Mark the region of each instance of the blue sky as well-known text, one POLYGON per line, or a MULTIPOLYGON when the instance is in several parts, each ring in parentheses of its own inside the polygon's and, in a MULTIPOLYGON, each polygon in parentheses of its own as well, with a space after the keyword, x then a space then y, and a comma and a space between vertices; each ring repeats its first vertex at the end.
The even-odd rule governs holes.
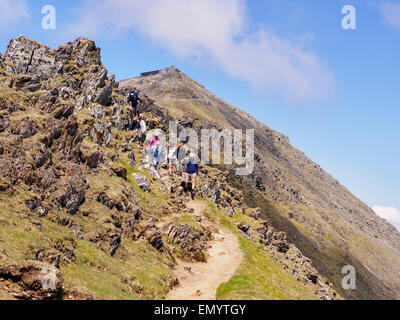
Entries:
MULTIPOLYGON (((47 1, 0 0, 0 51, 4 53, 9 40, 21 33, 53 47, 83 35, 96 41, 97 45, 102 47, 102 59, 109 72, 116 75, 117 80, 137 75, 143 71, 174 65, 222 98, 248 112, 262 122, 288 136, 293 145, 304 152, 370 206, 392 207, 400 209, 400 172, 399 168, 400 148, 400 92, 399 87, 400 55, 400 2, 393 0, 348 0, 344 1, 292 0, 115 0, 47 1), (43 30, 41 8, 48 4, 55 5, 57 16, 56 30, 43 30), (341 25, 342 16, 341 10, 344 5, 353 5, 356 10, 356 30, 344 30, 341 25)), ((393 208, 389 220, 400 227, 400 221, 393 217, 393 208)), ((384 209, 380 209, 380 215, 385 216, 384 209)))

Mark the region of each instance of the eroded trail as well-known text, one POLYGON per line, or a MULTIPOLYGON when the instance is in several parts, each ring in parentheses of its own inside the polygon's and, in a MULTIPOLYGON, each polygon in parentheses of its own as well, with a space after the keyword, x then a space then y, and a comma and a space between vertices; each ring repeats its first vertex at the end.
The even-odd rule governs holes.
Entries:
MULTIPOLYGON (((215 239, 210 242, 211 248, 207 249, 208 258, 207 263, 193 263, 179 262, 174 271, 179 280, 180 284, 169 292, 166 298, 168 300, 214 300, 216 297, 216 290, 220 284, 228 281, 242 262, 243 254, 236 236, 227 229, 216 223, 208 222, 208 224, 218 229, 219 232, 215 234, 215 239)), ((192 201, 187 205, 194 210, 194 214, 203 215, 206 209, 206 205, 200 201, 192 201)))

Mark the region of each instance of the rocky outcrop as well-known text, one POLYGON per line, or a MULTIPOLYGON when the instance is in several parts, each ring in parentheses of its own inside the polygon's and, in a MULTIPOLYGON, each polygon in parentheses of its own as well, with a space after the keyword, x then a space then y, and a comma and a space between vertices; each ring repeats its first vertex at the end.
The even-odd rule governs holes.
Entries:
POLYGON ((7 64, 5 68, 7 72, 19 74, 33 74, 40 77, 42 79, 46 79, 51 74, 54 61, 54 53, 50 48, 23 36, 19 36, 18 38, 11 40, 8 46, 4 58, 11 64, 7 64))
POLYGON ((205 249, 207 241, 209 241, 211 237, 211 233, 200 233, 196 231, 192 226, 186 224, 182 224, 171 222, 162 227, 162 231, 175 243, 179 245, 183 250, 187 258, 197 261, 205 262, 206 258, 205 249))

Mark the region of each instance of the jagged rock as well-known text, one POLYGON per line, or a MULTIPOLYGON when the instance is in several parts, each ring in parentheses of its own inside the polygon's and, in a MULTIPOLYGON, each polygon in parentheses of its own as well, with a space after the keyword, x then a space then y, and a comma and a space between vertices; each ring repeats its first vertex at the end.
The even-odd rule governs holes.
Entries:
POLYGON ((15 85, 17 90, 27 91, 32 92, 39 90, 42 86, 40 82, 40 78, 37 76, 32 77, 30 76, 19 76, 15 81, 15 85))
POLYGON ((185 224, 181 224, 174 222, 170 222, 162 227, 162 231, 175 243, 179 244, 186 254, 188 256, 197 261, 206 262, 206 256, 204 251, 205 247, 205 241, 210 239, 211 234, 206 235, 202 235, 195 231, 193 227, 189 225, 185 224))
POLYGON ((44 217, 48 214, 49 210, 49 209, 42 206, 41 201, 37 199, 30 199, 32 200, 27 200, 25 203, 31 212, 35 212, 38 216, 39 217, 44 217))
POLYGON ((277 247, 278 251, 284 253, 285 253, 289 250, 289 246, 287 242, 283 240, 274 240, 270 243, 274 246, 277 247))
POLYGON ((113 257, 121 243, 121 235, 119 234, 115 234, 113 237, 113 239, 110 245, 110 255, 113 257))
POLYGON ((267 233, 267 228, 258 228, 257 231, 260 235, 260 236, 265 237, 266 231, 267 233))
POLYGON ((59 119, 63 118, 67 118, 71 115, 72 115, 74 110, 74 106, 70 105, 68 106, 62 106, 57 109, 54 113, 54 118, 59 119))
POLYGON ((6 114, 2 114, 4 115, 0 115, 0 132, 2 132, 9 127, 10 123, 10 120, 8 115, 6 114))
POLYGON ((88 40, 82 37, 77 39, 73 42, 74 56, 74 62, 79 68, 84 67, 88 67, 92 65, 97 65, 97 66, 101 65, 100 52, 100 48, 97 48, 94 41, 88 40))
POLYGON ((137 183, 139 188, 146 192, 150 192, 151 190, 151 184, 149 179, 145 176, 141 174, 137 173, 132 173, 132 175, 135 179, 137 183))
POLYGON ((94 110, 89 112, 88 115, 97 119, 100 119, 105 116, 105 111, 103 106, 99 105, 99 106, 94 109, 94 110))
POLYGON ((135 224, 142 218, 141 215, 139 207, 135 206, 132 210, 132 216, 128 219, 125 220, 123 224, 123 229, 124 235, 128 236, 133 232, 135 224))
POLYGON ((93 94, 97 91, 95 90, 98 89, 105 87, 106 83, 107 75, 107 70, 103 66, 99 71, 97 67, 92 69, 90 74, 84 79, 81 85, 81 87, 85 92, 87 94, 93 94))
POLYGON ((19 135, 24 139, 28 138, 36 134, 38 130, 37 127, 36 123, 28 118, 28 119, 22 121, 16 126, 18 127, 13 128, 12 131, 13 134, 19 135))
POLYGON ((113 89, 114 83, 111 82, 99 91, 99 92, 94 99, 94 102, 104 106, 107 106, 111 104, 112 91, 113 89))
POLYGON ((75 214, 78 210, 79 206, 84 203, 87 185, 86 180, 83 174, 82 168, 78 165, 73 165, 67 168, 66 172, 69 177, 69 180, 63 187, 59 192, 56 198, 58 202, 62 207, 66 209, 68 214, 75 214))
POLYGON ((123 178, 125 180, 127 180, 127 171, 125 167, 118 165, 113 165, 112 170, 117 176, 123 178))
POLYGON ((3 68, 3 56, 0 52, 0 68, 3 68))
POLYGON ((239 223, 237 226, 239 229, 245 233, 247 233, 249 231, 250 227, 249 225, 243 223, 239 223))
POLYGON ((60 195, 57 199, 61 206, 67 209, 68 214, 75 214, 78 210, 79 206, 85 201, 85 190, 82 188, 78 188, 74 186, 70 186, 65 192, 60 195))
POLYGON ((140 221, 134 225, 133 230, 130 235, 131 239, 135 240, 142 239, 146 240, 149 243, 155 248, 158 250, 162 249, 164 245, 162 239, 162 235, 155 226, 154 223, 150 222, 140 221))
POLYGON ((60 46, 56 49, 55 50, 54 64, 60 63, 62 66, 72 59, 73 47, 71 42, 65 44, 60 46))
POLYGON ((226 211, 228 216, 233 217, 234 213, 234 209, 233 208, 228 206, 227 208, 226 206, 226 211))
POLYGON ((81 154, 82 162, 86 163, 87 166, 92 169, 97 167, 103 160, 103 153, 99 151, 94 151, 93 153, 87 154, 83 153, 81 154))
POLYGON ((160 176, 156 169, 152 166, 150 166, 147 170, 148 173, 157 181, 159 181, 161 177, 160 176))
POLYGON ((106 147, 110 144, 112 137, 111 123, 107 122, 95 122, 93 127, 90 132, 91 137, 94 142, 100 145, 105 145, 106 147))
POLYGON ((35 164, 38 169, 46 164, 45 168, 52 164, 52 153, 48 150, 43 151, 45 152, 41 151, 35 156, 35 164))
POLYGON ((47 78, 51 72, 51 68, 54 62, 54 53, 50 48, 23 36, 19 36, 18 38, 11 40, 7 48, 4 58, 8 60, 13 66, 7 65, 6 67, 6 71, 18 74, 34 74, 43 79, 47 78))
POLYGON ((259 220, 260 218, 260 211, 258 210, 254 212, 253 212, 249 215, 250 217, 256 220, 259 220))
MULTIPOLYGON (((58 151, 66 156, 67 160, 74 160, 79 161, 80 151, 81 144, 83 139, 83 135, 79 129, 79 125, 75 116, 70 116, 64 124, 64 126, 60 135, 61 137, 59 141, 58 147, 58 151)), ((59 133, 59 127, 57 126, 51 130, 51 134, 49 138, 50 142, 52 138, 57 136, 59 133)))
POLYGON ((135 166, 135 155, 132 151, 130 154, 129 152, 128 158, 130 162, 129 163, 130 166, 133 167, 135 166))
POLYGON ((203 198, 207 198, 216 203, 217 204, 219 204, 221 199, 220 184, 216 181, 212 181, 214 182, 210 185, 211 184, 206 184, 200 187, 200 193, 203 198))

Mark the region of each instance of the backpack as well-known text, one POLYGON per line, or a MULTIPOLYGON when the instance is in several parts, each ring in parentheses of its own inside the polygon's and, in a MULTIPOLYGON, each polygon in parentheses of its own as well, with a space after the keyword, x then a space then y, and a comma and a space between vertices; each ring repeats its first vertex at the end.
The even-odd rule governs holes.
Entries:
POLYGON ((154 150, 153 154, 155 158, 156 157, 157 158, 159 154, 159 148, 158 147, 154 150))

